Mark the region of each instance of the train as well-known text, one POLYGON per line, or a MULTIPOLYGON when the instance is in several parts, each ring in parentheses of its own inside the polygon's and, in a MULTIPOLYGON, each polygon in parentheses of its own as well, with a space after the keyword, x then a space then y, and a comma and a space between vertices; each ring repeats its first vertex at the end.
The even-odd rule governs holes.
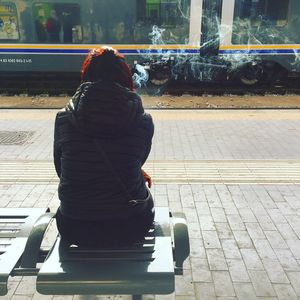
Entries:
POLYGON ((112 46, 125 56, 132 68, 137 86, 144 85, 162 87, 172 81, 198 82, 217 81, 221 82, 233 80, 248 86, 256 85, 262 82, 274 82, 281 78, 294 77, 298 78, 300 73, 300 0, 294 0, 112 0, 0 0, 0 83, 6 78, 27 78, 36 77, 40 79, 50 76, 56 77, 62 75, 79 79, 82 62, 89 50, 101 45, 112 46))

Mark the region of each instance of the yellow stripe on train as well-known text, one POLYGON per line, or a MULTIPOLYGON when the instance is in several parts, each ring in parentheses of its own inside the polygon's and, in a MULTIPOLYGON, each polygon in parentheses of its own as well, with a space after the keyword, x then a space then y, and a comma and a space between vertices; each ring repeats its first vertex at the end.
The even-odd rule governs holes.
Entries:
POLYGON ((0 48, 19 49, 79 49, 83 49, 83 50, 87 49, 91 49, 96 47, 105 46, 109 46, 114 47, 114 48, 119 50, 120 49, 124 50, 129 49, 144 49, 198 49, 200 48, 196 46, 186 45, 130 45, 110 44, 108 45, 94 44, 75 45, 71 44, 60 44, 62 45, 54 44, 56 45, 50 44, 0 44, 0 48))
POLYGON ((254 50, 259 49, 257 50, 263 49, 270 50, 289 49, 300 49, 300 45, 298 44, 294 44, 276 45, 269 44, 267 45, 222 45, 220 46, 220 50, 254 50))

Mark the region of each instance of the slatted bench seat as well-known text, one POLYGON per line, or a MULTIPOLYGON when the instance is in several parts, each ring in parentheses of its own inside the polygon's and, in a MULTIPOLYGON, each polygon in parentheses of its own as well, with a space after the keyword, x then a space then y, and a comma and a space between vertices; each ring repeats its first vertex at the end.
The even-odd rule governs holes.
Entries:
POLYGON ((28 263, 27 259, 29 255, 31 260, 36 260, 36 258, 40 253, 38 247, 38 251, 31 247, 32 243, 28 243, 29 236, 37 241, 44 236, 39 234, 39 230, 43 228, 43 233, 48 223, 46 220, 50 220, 53 215, 50 214, 44 215, 48 209, 42 208, 1 208, 0 211, 0 296, 4 295, 8 292, 7 285, 8 277, 11 275, 17 274, 19 267, 23 267, 23 273, 29 270, 24 267, 28 263), (27 255, 22 256, 26 248, 27 255))
MULTIPOLYGON (((69 245, 58 237, 46 258, 41 259, 38 254, 36 260, 30 259, 27 250, 32 248, 36 254, 41 242, 41 233, 33 246, 26 246, 22 258, 26 262, 20 266, 26 268, 28 274, 37 275, 37 291, 42 294, 63 294, 67 295, 82 294, 120 294, 135 295, 135 298, 140 298, 142 294, 168 294, 174 292, 174 274, 183 274, 183 263, 189 254, 189 243, 186 222, 183 214, 170 215, 168 208, 156 208, 156 213, 154 226, 144 240, 128 247, 91 249, 69 245), (36 265, 37 261, 44 261, 39 271, 36 265)), ((22 268, 18 267, 19 271, 13 270, 10 275, 21 275, 22 268)), ((49 215, 46 214, 43 230, 49 222, 49 215)), ((29 239, 29 245, 33 241, 29 239)))

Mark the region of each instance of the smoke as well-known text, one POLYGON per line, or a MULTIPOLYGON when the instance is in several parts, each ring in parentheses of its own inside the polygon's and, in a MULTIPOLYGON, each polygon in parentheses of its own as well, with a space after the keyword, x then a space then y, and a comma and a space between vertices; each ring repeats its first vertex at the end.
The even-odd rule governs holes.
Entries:
MULTIPOLYGON (((172 80, 201 81, 209 82, 216 80, 228 80, 232 74, 238 73, 241 68, 246 65, 253 67, 258 66, 262 61, 262 56, 254 51, 252 45, 265 45, 296 44, 300 43, 298 31, 294 29, 300 27, 288 24, 281 26, 275 26, 274 21, 267 20, 265 16, 252 14, 248 17, 235 17, 232 27, 221 25, 220 18, 217 14, 217 9, 212 6, 208 12, 204 11, 202 33, 205 42, 200 47, 201 55, 184 55, 185 50, 167 51, 161 46, 179 44, 186 44, 186 35, 182 29, 185 25, 189 23, 190 14, 189 7, 185 5, 185 0, 178 0, 177 6, 179 14, 176 22, 176 27, 167 28, 163 28, 158 25, 153 25, 151 31, 148 35, 152 44, 143 56, 146 62, 146 70, 144 64, 136 65, 136 72, 133 79, 138 87, 146 86, 147 81, 151 80, 151 73, 149 74, 152 65, 160 61, 164 64, 168 61, 172 80), (229 54, 219 55, 219 47, 220 41, 224 40, 224 35, 232 35, 231 42, 234 45, 245 45, 241 51, 236 50, 229 54), (154 56, 153 51, 158 51, 154 56), (293 26, 294 30, 290 30, 293 26)), ((300 68, 300 54, 294 49, 294 55, 295 59, 293 63, 294 67, 300 68)), ((164 82, 164 80, 156 81, 153 83, 160 82, 164 82)), ((296 20, 300 24, 300 18, 296 20)))
POLYGON ((144 86, 146 86, 146 84, 149 78, 149 74, 148 73, 145 69, 144 67, 139 64, 136 64, 135 67, 134 73, 132 79, 133 77, 134 86, 135 84, 136 88, 140 88, 144 86))
POLYGON ((152 28, 152 32, 148 34, 151 39, 152 45, 164 45, 165 43, 162 37, 163 33, 166 30, 160 28, 156 25, 155 24, 152 28))

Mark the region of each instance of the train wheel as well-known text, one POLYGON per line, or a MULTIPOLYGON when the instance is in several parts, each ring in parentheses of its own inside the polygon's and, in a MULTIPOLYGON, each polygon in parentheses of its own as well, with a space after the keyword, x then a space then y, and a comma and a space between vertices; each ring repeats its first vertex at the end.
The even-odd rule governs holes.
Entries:
POLYGON ((160 85, 154 84, 150 81, 147 83, 146 90, 147 94, 153 96, 159 96, 163 94, 168 83, 168 81, 164 84, 158 84, 160 85))
POLYGON ((240 82, 245 85, 250 86, 256 85, 262 81, 264 72, 263 67, 261 64, 252 64, 252 63, 244 66, 239 72, 239 73, 238 77, 240 82))

